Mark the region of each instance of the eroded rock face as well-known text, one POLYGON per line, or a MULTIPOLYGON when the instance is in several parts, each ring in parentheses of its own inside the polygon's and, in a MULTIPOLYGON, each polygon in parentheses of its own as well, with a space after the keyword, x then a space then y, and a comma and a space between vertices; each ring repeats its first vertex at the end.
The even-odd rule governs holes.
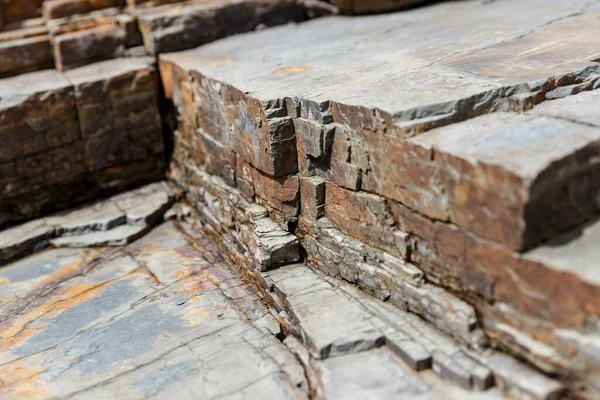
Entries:
MULTIPOLYGON (((480 16, 466 7, 442 4, 395 15, 354 20, 331 18, 231 38, 190 51, 160 56, 160 67, 165 93, 180 115, 171 177, 187 189, 219 233, 232 238, 226 248, 236 248, 238 258, 247 252, 240 225, 248 226, 237 210, 247 202, 265 205, 272 219, 299 237, 307 264, 331 276, 353 282, 381 299, 423 317, 454 338, 473 347, 499 346, 526 359, 548 373, 585 376, 598 363, 579 349, 585 338, 593 343, 599 291, 593 276, 576 266, 560 270, 546 260, 524 257, 523 253, 566 230, 574 228, 598 214, 598 129, 591 108, 576 106, 594 98, 600 71, 588 55, 561 51, 565 34, 577 24, 590 24, 597 15, 597 8, 554 2, 544 11, 532 5, 523 7, 542 18, 534 24, 524 20, 498 31, 502 18, 521 4, 496 3, 477 4, 489 12, 490 20, 480 29, 477 47, 458 26, 444 33, 455 45, 434 44, 440 22, 456 11, 463 21, 480 16), (389 72, 380 72, 376 55, 385 49, 394 52, 395 37, 414 37, 415 46, 407 44, 389 72), (524 48, 543 39, 551 61, 545 68, 532 69, 539 61, 524 48), (314 53, 300 52, 300 43, 324 34, 330 39, 322 50, 337 56, 324 61, 318 39, 314 53), (364 57, 350 63, 351 50, 363 40, 364 57), (415 32, 397 24, 417 20, 423 31, 415 32), (566 117, 557 110, 579 109, 566 117), (240 49, 255 48, 252 58, 240 49), (507 63, 493 64, 502 53, 507 63), (353 90, 349 82, 356 82, 362 90, 353 90), (213 147, 203 144, 209 136, 213 147)), ((469 362, 438 357, 431 362, 441 374, 486 386, 489 379, 484 372, 468 377, 461 372, 469 362)), ((588 48, 596 40, 586 35, 568 37, 572 46, 588 48)), ((427 358, 415 357, 414 365, 428 364, 427 358)), ((594 252, 584 252, 593 261, 594 252)))
POLYGON ((3 95, 0 132, 3 142, 0 159, 2 187, 0 224, 4 225, 57 210, 91 198, 104 189, 108 192, 127 187, 140 180, 151 181, 161 177, 164 163, 161 125, 158 109, 158 80, 150 58, 108 60, 64 75, 53 70, 21 75, 0 81, 3 95))
MULTIPOLYGON (((305 367, 301 380, 276 371, 264 378, 253 374, 238 391, 244 396, 265 382, 276 397, 436 397, 440 379, 453 382, 445 397, 467 398, 482 390, 489 399, 499 395, 497 387, 513 398, 555 399, 584 387, 588 398, 600 391, 595 379, 599 364, 600 281, 596 272, 600 189, 599 40, 593 33, 600 11, 598 1, 499 2, 475 1, 441 4, 384 16, 330 18, 240 35, 189 51, 161 55, 158 62, 166 104, 159 104, 158 74, 153 59, 142 55, 185 49, 230 35, 335 11, 335 6, 311 2, 250 0, 197 2, 157 1, 112 1, 54 0, 43 3, 43 20, 28 20, 4 0, 0 8, 15 24, 0 34, 1 76, 46 67, 53 59, 59 71, 34 72, 0 81, 0 178, 0 225, 8 225, 164 176, 163 124, 175 128, 169 175, 199 214, 181 210, 168 215, 191 216, 198 224, 182 228, 191 243, 213 240, 221 255, 249 281, 258 284, 282 331, 273 332, 305 367), (365 368, 379 370, 382 384, 357 377, 365 368), (521 364, 505 353, 516 356, 560 380, 556 381, 521 364)), ((175 194, 161 183, 63 215, 27 223, 0 234, 1 263, 45 247, 126 246, 149 232, 174 200, 175 194)), ((412 5, 412 1, 364 2, 337 2, 343 13, 367 13, 412 5)), ((137 267, 158 284, 162 279, 146 263, 137 267)), ((250 295, 232 290, 223 293, 228 301, 250 295)), ((162 258, 153 253, 147 262, 159 268, 162 258)), ((103 394, 101 385, 80 390, 103 394)), ((218 387, 206 396, 223 394, 218 387)), ((214 340, 223 346, 238 342, 214 340)))

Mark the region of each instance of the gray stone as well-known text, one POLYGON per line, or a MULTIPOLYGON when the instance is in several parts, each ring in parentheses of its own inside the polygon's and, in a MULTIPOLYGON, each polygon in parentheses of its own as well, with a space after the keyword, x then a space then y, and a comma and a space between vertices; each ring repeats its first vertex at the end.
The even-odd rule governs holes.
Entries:
POLYGON ((471 376, 468 370, 467 370, 459 363, 451 357, 440 351, 434 351, 432 355, 432 369, 441 377, 456 383, 462 387, 468 389, 472 388, 471 376))
POLYGON ((481 362, 491 369, 494 374, 496 384, 505 392, 513 396, 518 397, 529 398, 537 400, 553 400, 562 398, 564 391, 564 387, 561 383, 534 371, 518 361, 500 353, 494 353, 487 357, 481 358, 481 362))
POLYGON ((319 277, 306 266, 298 264, 273 271, 267 275, 274 281, 275 294, 282 298, 283 302, 292 316, 292 321, 297 324, 297 330, 302 332, 304 341, 309 347, 314 357, 322 359, 337 355, 364 351, 384 345, 386 341, 383 334, 370 320, 372 316, 350 298, 319 277))
POLYGON ((109 230, 103 231, 94 231, 75 236, 66 236, 55 238, 50 241, 51 245, 58 248, 63 247, 72 247, 79 248, 113 246, 122 246, 131 243, 147 233, 150 227, 145 225, 121 225, 109 230))
POLYGON ((418 343, 411 340, 407 340, 402 337, 399 339, 395 339, 395 334, 386 334, 386 344, 393 352, 406 362, 410 367, 416 371, 420 371, 431 368, 432 362, 431 354, 422 346, 418 343))
POLYGON ((551 78, 594 67, 593 54, 597 54, 597 38, 593 34, 597 12, 588 8, 586 0, 576 0, 568 3, 552 0, 541 7, 538 3, 517 1, 487 2, 482 0, 457 3, 443 3, 399 13, 355 19, 332 17, 232 37, 186 52, 161 56, 162 60, 176 63, 185 69, 195 69, 212 78, 229 84, 264 101, 292 97, 309 100, 317 104, 331 100, 345 104, 376 107, 393 115, 397 123, 418 131, 418 127, 449 123, 491 110, 508 107, 508 97, 516 93, 538 90, 551 78), (569 34, 574 27, 583 34, 575 36, 569 34), (544 43, 545 49, 533 51, 538 43, 544 43), (305 52, 305 43, 311 43, 311 52, 305 52), (568 48, 563 45, 566 35, 570 40, 568 48), (480 18, 483 12, 487 16, 484 24, 480 18), (506 17, 511 16, 512 24, 506 24, 506 17), (254 47, 251 54, 245 51, 249 46, 254 47), (363 55, 356 59, 356 50, 363 55), (581 48, 593 49, 586 53, 581 48), (522 83, 533 83, 530 88, 522 83))
POLYGON ((254 221, 254 227, 253 236, 256 244, 256 248, 254 256, 255 260, 261 271, 266 271, 275 267, 296 262, 300 260, 299 245, 298 239, 293 235, 288 232, 283 230, 279 225, 267 217, 254 221))

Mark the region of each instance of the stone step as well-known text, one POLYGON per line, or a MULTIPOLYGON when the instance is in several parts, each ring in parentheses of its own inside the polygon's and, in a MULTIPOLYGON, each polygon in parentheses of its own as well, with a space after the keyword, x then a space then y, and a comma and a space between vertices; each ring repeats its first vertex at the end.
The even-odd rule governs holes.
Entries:
POLYGON ((568 109, 568 101, 594 103, 600 75, 598 38, 590 34, 600 12, 597 4, 583 1, 534 3, 512 1, 442 3, 394 14, 352 18, 332 17, 235 36, 187 51, 159 56, 165 94, 177 111, 178 123, 172 176, 191 192, 199 184, 187 176, 198 169, 236 189, 250 202, 259 202, 269 209, 271 218, 300 237, 308 264, 326 273, 356 283, 378 297, 415 312, 464 343, 479 343, 481 328, 497 347, 510 350, 550 374, 577 375, 597 363, 560 336, 562 331, 589 333, 589 320, 600 316, 596 306, 600 287, 575 274, 564 283, 565 273, 523 257, 523 252, 597 215, 597 127, 589 123, 594 106, 580 110, 582 122, 537 113, 557 101, 555 108, 568 109), (409 264, 421 271, 420 284, 409 283, 401 266, 409 264), (456 301, 435 301, 451 294, 456 301), (589 91, 589 100, 573 100, 589 91), (306 42, 311 44, 310 55, 304 50, 306 42), (452 321, 443 314, 459 316, 452 321))
POLYGON ((306 9, 301 2, 290 0, 251 0, 235 1, 211 0, 209 1, 193 1, 153 8, 141 8, 133 13, 139 19, 140 30, 144 37, 144 43, 149 54, 156 55, 164 52, 185 50, 199 46, 230 35, 251 31, 258 27, 271 26, 302 21, 307 18, 306 9))
MULTIPOLYGON (((450 33, 456 49, 441 43, 425 47, 416 36, 430 38, 440 34, 436 28, 445 12, 460 12, 460 20, 479 18, 479 14, 467 7, 443 5, 380 17, 362 18, 356 21, 336 17, 231 38, 186 52, 161 56, 164 70, 171 65, 192 76, 191 91, 223 91, 222 100, 214 96, 207 101, 224 102, 214 112, 225 112, 235 90, 252 94, 245 102, 264 101, 266 115, 269 104, 283 98, 304 99, 295 126, 303 144, 297 147, 299 170, 303 170, 303 158, 310 157, 314 171, 341 186, 369 191, 397 201, 433 219, 448 220, 516 250, 530 248, 554 232, 545 225, 533 232, 522 225, 536 225, 541 217, 530 216, 529 208, 542 215, 552 210, 532 202, 542 200, 534 187, 525 221, 517 220, 529 202, 525 181, 547 186, 543 168, 525 170, 516 165, 521 177, 513 177, 515 171, 508 165, 455 172, 475 176, 491 175, 515 194, 514 198, 496 199, 476 181, 458 182, 455 189, 442 186, 446 181, 456 179, 451 174, 454 168, 444 175, 436 164, 444 162, 443 157, 429 161, 434 156, 430 146, 415 147, 413 142, 400 139, 413 133, 406 131, 405 121, 414 122, 422 118, 448 116, 441 125, 473 117, 490 111, 509 110, 515 103, 528 96, 541 101, 552 88, 598 78, 600 71, 593 56, 584 50, 577 56, 563 50, 567 41, 572 48, 593 48, 595 39, 586 35, 570 35, 572 27, 591 25, 597 16, 595 10, 570 17, 577 5, 571 4, 566 8, 554 1, 543 18, 566 16, 562 21, 545 26, 537 18, 497 30, 504 14, 514 12, 513 7, 525 7, 528 13, 543 12, 534 6, 503 2, 489 5, 490 20, 481 30, 476 47, 465 38, 473 33, 456 29, 450 33), (394 60, 392 71, 382 74, 377 70, 376 57, 363 57, 358 67, 343 57, 351 57, 355 41, 371 39, 395 24, 427 18, 423 33, 401 28, 393 29, 374 45, 364 46, 365 51, 385 52, 387 60, 394 60), (544 51, 552 55, 554 64, 522 73, 537 62, 531 53, 507 51, 509 45, 520 49, 536 40, 551 43, 544 51), (294 43, 324 34, 336 37, 307 56, 294 43), (303 147, 320 139, 321 126, 331 123, 332 143, 322 154, 303 147), (473 205, 465 203, 476 194, 482 198, 471 199, 479 204, 489 198, 491 218, 468 214, 473 205), (506 60, 513 68, 494 67, 491 52, 513 54, 515 59, 506 60), (256 49, 259 61, 240 50, 257 41, 262 45, 256 49), (414 96, 410 81, 434 90, 423 90, 421 96, 414 96), (403 47, 400 54, 394 46, 402 38, 419 47, 403 47), (520 30, 532 30, 531 38, 519 38, 520 30), (334 69, 322 55, 334 53, 334 69), (360 82, 360 91, 341 82, 360 82), (376 116, 359 106, 377 107, 376 116), (316 127, 316 137, 307 130, 306 124, 316 127), (479 73, 488 59, 489 73, 479 73), (391 85, 400 87, 392 93, 384 89, 391 85), (286 48, 279 45, 281 37, 286 38, 286 48), (369 70, 367 74, 353 75, 359 70, 369 70), (404 181, 398 183, 397 176, 404 176, 404 181), (315 93, 305 90, 318 87, 315 93), (347 162, 349 153, 356 156, 347 162), (498 35, 505 41, 500 45, 498 35), (445 81, 441 87, 436 80, 445 81)), ((274 148, 267 158, 276 151, 281 159, 295 158, 295 149, 281 148, 275 136, 284 134, 284 128, 274 120, 251 133, 259 141, 274 148)), ((280 160, 255 159, 254 142, 243 139, 234 143, 234 151, 262 171, 278 176, 293 172, 293 168, 279 171, 275 166, 280 160)), ((595 210, 574 210, 554 204, 563 213, 551 225, 557 231, 576 224, 595 210)), ((533 139, 543 140, 547 128, 508 117, 524 129, 531 129, 522 146, 534 145, 533 139)), ((503 129, 515 131, 513 125, 490 121, 499 130, 488 134, 496 138, 503 129)), ((593 129, 580 126, 580 140, 593 141, 593 129)), ((226 136, 216 140, 227 147, 232 139, 226 136)), ((571 155, 575 149, 564 148, 563 158, 571 155)), ((228 120, 238 118, 227 111, 228 120)), ((289 108, 283 115, 295 116, 289 108)), ((484 212, 479 205, 472 212, 484 212)), ((564 130, 573 127, 564 121, 564 130)), ((548 158, 559 155, 545 153, 548 158)))
POLYGON ((158 111, 158 85, 156 72, 149 58, 111 60, 70 71, 66 75, 52 70, 35 72, 0 80, 0 90, 3 95, 0 111, 0 139, 3 144, 0 150, 0 203, 2 207, 0 226, 56 211, 90 199, 104 191, 103 196, 130 186, 135 182, 155 180, 162 176, 163 152, 161 122, 158 111))
MULTIPOLYGON (((255 271, 255 277, 269 300, 279 311, 284 330, 296 335, 307 345, 314 365, 327 374, 321 377, 324 390, 340 390, 348 385, 361 387, 361 393, 369 386, 364 379, 346 380, 341 377, 334 379, 326 376, 363 363, 355 361, 362 358, 367 365, 372 361, 386 365, 384 377, 400 369, 410 378, 426 386, 416 374, 432 368, 439 377, 462 389, 479 391, 481 396, 495 398, 498 394, 496 390, 487 391, 495 385, 495 377, 502 381, 504 391, 523 391, 539 399, 551 399, 564 388, 561 384, 546 377, 515 361, 510 368, 500 361, 509 358, 491 350, 480 349, 475 351, 463 346, 413 314, 399 310, 369 296, 352 286, 338 281, 325 279, 303 264, 284 266, 278 270, 262 273, 255 271), (402 364, 395 357, 402 359, 407 364, 402 364), (523 375, 522 379, 515 378, 519 374, 523 375)), ((395 384, 388 383, 380 386, 381 390, 390 391, 396 390, 395 384)))
POLYGON ((146 233, 161 220, 175 200, 175 193, 166 182, 158 182, 76 209, 29 222, 0 232, 0 264, 4 264, 14 259, 21 258, 31 253, 49 247, 96 247, 125 245, 137 239, 146 233))
POLYGON ((0 31, 0 55, 3 61, 0 66, 0 77, 13 75, 52 67, 54 63, 48 30, 41 19, 34 19, 21 23, 10 30, 0 31))

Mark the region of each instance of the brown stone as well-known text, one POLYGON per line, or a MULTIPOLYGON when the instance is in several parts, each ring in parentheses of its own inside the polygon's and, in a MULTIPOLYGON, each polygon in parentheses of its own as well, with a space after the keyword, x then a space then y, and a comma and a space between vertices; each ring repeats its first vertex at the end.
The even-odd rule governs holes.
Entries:
POLYGON ((0 139, 3 144, 0 148, 0 163, 11 161, 33 154, 41 153, 49 149, 71 143, 79 139, 79 132, 72 87, 69 82, 59 74, 53 71, 44 71, 20 76, 1 81, 0 85, 3 96, 3 103, 0 109, 0 139))
POLYGON ((328 182, 326 185, 325 216, 331 220, 336 227, 346 234, 374 247, 384 250, 397 257, 404 257, 406 244, 406 238, 403 232, 398 232, 388 206, 388 201, 382 197, 368 193, 351 191, 328 182))
POLYGON ((254 187, 257 200, 273 212, 278 219, 282 221, 288 221, 296 219, 299 212, 299 179, 296 175, 292 176, 277 178, 269 176, 256 169, 252 169, 252 174, 254 187))
POLYGON ((292 0, 249 0, 234 2, 219 0, 210 0, 201 4, 187 3, 155 8, 142 8, 136 14, 140 22, 140 29, 144 38, 144 42, 149 53, 155 55, 166 52, 178 51, 193 48, 218 39, 235 34, 251 31, 260 25, 272 26, 306 19, 304 7, 292 0))
POLYGON ((321 177, 300 177, 301 214, 310 222, 314 222, 321 217, 325 215, 325 197, 326 183, 321 177))
POLYGON ((53 65, 53 59, 47 28, 43 25, 27 26, 21 27, 11 30, 0 32, 0 76, 6 76, 48 68, 53 65))
POLYGON ((128 58, 107 61, 70 71, 66 75, 74 84, 81 134, 85 144, 85 163, 88 171, 98 171, 108 167, 133 161, 143 160, 152 155, 162 154, 162 135, 160 119, 158 111, 158 86, 157 75, 150 58, 128 58))
POLYGON ((52 19, 62 18, 77 14, 83 14, 100 9, 112 7, 118 7, 122 5, 122 0, 45 0, 43 4, 43 14, 44 18, 49 20, 52 19))
POLYGON ((1 0, 0 5, 2 12, 3 21, 5 25, 41 16, 41 7, 44 0, 1 0))
MULTIPOLYGON (((444 194, 448 203, 449 218, 453 223, 481 236, 491 239, 515 250, 528 249, 560 232, 581 222, 598 212, 596 197, 600 190, 600 167, 596 159, 600 143, 600 129, 567 121, 508 113, 496 113, 431 131, 410 140, 411 144, 422 146, 422 152, 433 151, 431 164, 436 168, 431 179, 407 188, 423 197, 435 198, 439 192, 444 194)), ((397 199, 431 217, 435 217, 429 211, 397 199)), ((423 157, 423 164, 430 161, 423 157)), ((414 172, 407 175, 416 177, 414 172)))
POLYGON ((115 58, 123 54, 124 50, 125 35, 123 31, 117 27, 109 25, 59 35, 52 38, 52 43, 57 69, 64 71, 85 65, 91 62, 115 58))

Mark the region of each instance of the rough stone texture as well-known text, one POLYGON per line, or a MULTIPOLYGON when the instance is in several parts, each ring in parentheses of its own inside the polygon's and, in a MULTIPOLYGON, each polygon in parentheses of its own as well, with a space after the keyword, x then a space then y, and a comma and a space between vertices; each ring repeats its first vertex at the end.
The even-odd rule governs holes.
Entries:
MULTIPOLYGON (((201 174, 217 175, 246 201, 264 204, 274 220, 300 238, 308 264, 332 276, 348 280, 380 298, 423 317, 459 341, 477 347, 493 345, 516 354, 550 374, 587 376, 598 365, 595 351, 583 351, 582 343, 596 343, 599 287, 574 267, 565 272, 519 254, 598 214, 598 151, 594 107, 578 107, 577 96, 590 96, 598 86, 598 38, 592 34, 600 11, 598 2, 506 2, 473 1, 437 4, 396 14, 355 18, 333 17, 231 37, 190 51, 160 55, 160 66, 166 98, 172 102, 179 119, 172 175, 188 192, 212 179, 201 174), (298 200, 288 213, 276 202, 292 199, 299 186, 298 200), (211 152, 201 145, 209 136, 217 144, 211 152), (289 190, 277 189, 281 179, 294 183, 289 190), (571 108, 578 111, 574 118, 557 115, 571 108), (196 164, 202 172, 196 175, 190 164, 196 164)), ((225 236, 239 225, 233 202, 213 194, 211 199, 197 197, 199 207, 219 203, 219 228, 225 236)), ((486 376, 477 376, 475 385, 487 386, 486 376)), ((443 365, 462 365, 453 359, 443 365)))
POLYGON ((85 398, 120 398, 137 399, 176 395, 183 398, 245 397, 249 398, 296 399, 306 398, 306 379, 301 365, 266 327, 278 324, 258 298, 224 262, 209 242, 188 227, 182 232, 171 223, 165 223, 135 245, 113 249, 60 249, 43 252, 0 270, 1 338, 0 354, 2 381, 0 392, 5 399, 58 397, 85 398))
POLYGON ((146 233, 159 222, 175 200, 175 192, 165 181, 153 184, 75 209, 23 224, 0 232, 0 264, 4 264, 8 261, 25 256, 48 246, 59 247, 69 247, 116 246, 129 243, 146 233))
MULTIPOLYGON (((70 339, 60 338, 65 328, 50 328, 51 341, 44 330, 83 301, 62 298, 10 331, 1 365, 14 371, 0 388, 13 396, 32 394, 31 376, 41 376, 47 391, 59 397, 158 397, 173 379, 184 397, 231 397, 354 398, 526 398, 598 397, 600 283, 595 271, 599 185, 598 140, 599 39, 596 34, 600 5, 599 0, 503 2, 475 0, 437 4, 396 14, 355 18, 332 18, 241 35, 187 52, 164 55, 159 59, 165 97, 160 123, 156 71, 144 54, 137 18, 141 21, 146 49, 154 54, 193 46, 232 34, 335 12, 337 7, 308 0, 189 1, 174 5, 172 0, 114 2, 110 1, 56 0, 45 3, 45 21, 0 3, 0 15, 8 9, 14 21, 0 35, 3 76, 43 67, 51 43, 58 70, 2 80, 0 134, 8 144, 0 150, 1 226, 87 200, 107 189, 116 190, 162 177, 163 149, 173 148, 169 177, 182 187, 194 210, 180 205, 164 216, 175 195, 167 190, 143 188, 137 196, 125 195, 62 215, 28 223, 0 234, 3 261, 50 246, 114 246, 105 253, 88 250, 94 270, 107 263, 130 279, 140 274, 160 287, 169 268, 196 268, 202 263, 235 265, 247 283, 260 289, 258 297, 228 274, 205 281, 203 271, 194 269, 183 285, 200 286, 201 296, 223 293, 229 311, 253 327, 240 326, 243 346, 222 331, 200 338, 198 346, 173 340, 173 329, 164 325, 195 297, 169 304, 167 297, 149 300, 165 312, 151 327, 136 321, 136 337, 158 325, 152 355, 168 350, 155 369, 126 351, 136 347, 105 334, 121 316, 106 311, 77 313, 108 319, 80 329, 77 317, 68 321, 70 339), (155 249, 147 237, 163 245, 185 236, 191 249, 175 261, 155 249), (165 217, 196 221, 160 228, 131 246, 157 222, 165 217), (12 341, 31 329, 32 351, 23 355, 12 341), (99 333, 83 352, 69 344, 90 332, 99 333), (20 376, 22 359, 50 367, 20 376), (102 347, 126 354, 124 364, 115 365, 102 347), (200 365, 171 369, 188 352, 200 365), (221 387, 221 375, 241 385, 229 391, 221 387), (162 127, 176 131, 162 146, 162 127), (123 55, 129 56, 76 69, 70 68, 123 55), (91 369, 110 364, 96 381, 91 369), (142 260, 137 253, 141 242, 149 246, 142 260), (48 348, 36 349, 37 331, 48 348), (515 360, 525 360, 557 381, 515 360), (158 381, 160 388, 139 390, 158 381)), ((1 310, 17 325, 28 311, 62 295, 61 288, 34 285, 34 294, 1 310)), ((366 12, 400 3, 354 1, 340 5, 343 12, 366 12)), ((65 286, 89 279, 88 267, 70 265, 65 286)), ((111 305, 126 314, 139 307, 111 296, 111 305)), ((180 271, 163 288, 166 297, 182 284, 180 271)), ((107 273, 101 277, 108 288, 122 279, 107 273)), ((97 289, 81 291, 84 298, 97 289)), ((18 282, 9 293, 21 291, 18 282)), ((147 287, 136 281, 135 290, 147 287)))
POLYGON ((179 51, 196 47, 230 35, 251 31, 260 26, 273 26, 295 21, 301 21, 307 19, 305 7, 299 2, 291 0, 210 0, 208 1, 193 1, 153 8, 142 8, 136 13, 147 51, 151 54, 155 55, 168 51, 179 51))
MULTIPOLYGON (((548 239, 597 213, 600 205, 597 200, 600 193, 600 164, 596 158, 600 144, 600 129, 582 124, 577 119, 573 122, 551 118, 505 113, 495 113, 425 133, 409 141, 432 153, 431 165, 435 190, 445 193, 449 219, 454 223, 476 234, 493 240, 513 249, 530 248, 542 239, 548 239)), ((417 189, 423 197, 429 195, 427 186, 432 183, 428 180, 417 189)), ((563 104, 568 110, 570 99, 556 100, 558 108, 563 104)))
POLYGON ((76 14, 83 14, 100 9, 121 6, 123 1, 119 0, 46 0, 43 4, 43 16, 47 19, 54 19, 67 17, 76 14))
POLYGON ((31 21, 30 25, 25 23, 10 30, 0 32, 0 76, 7 76, 47 68, 53 66, 53 58, 47 29, 41 21, 31 21))
POLYGON ((158 111, 158 92, 156 72, 149 59, 118 59, 72 71, 65 75, 54 71, 42 71, 0 80, 2 99, 0 114, 0 134, 3 144, 0 150, 0 179, 2 183, 0 225, 38 216, 79 203, 99 194, 103 190, 110 192, 130 186, 133 182, 148 181, 156 180, 161 176, 163 165, 162 131, 158 111))
POLYGON ((81 135, 85 143, 84 161, 88 171, 98 171, 124 163, 140 161, 153 157, 160 157, 163 149, 160 117, 158 111, 157 77, 150 58, 125 58, 112 61, 97 63, 66 73, 67 78, 73 83, 78 114, 81 135))
POLYGON ((33 18, 39 17, 41 14, 41 7, 44 0, 2 0, 0 3, 0 15, 1 19, 0 27, 3 25, 7 25, 33 18))

